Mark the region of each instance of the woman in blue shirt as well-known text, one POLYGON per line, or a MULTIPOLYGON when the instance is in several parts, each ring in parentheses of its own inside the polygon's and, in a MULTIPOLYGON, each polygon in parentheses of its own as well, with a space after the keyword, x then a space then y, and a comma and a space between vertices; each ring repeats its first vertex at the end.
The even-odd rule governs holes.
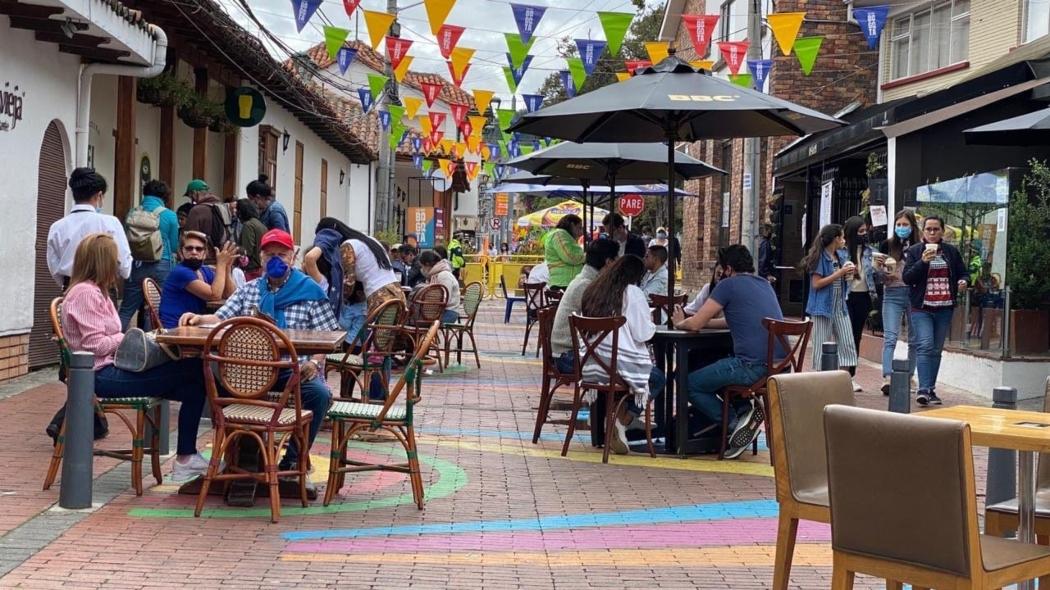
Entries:
POLYGON ((178 326, 179 318, 186 312, 201 314, 205 312, 207 301, 225 299, 236 289, 232 276, 232 263, 237 254, 236 246, 231 242, 227 242, 221 250, 216 249, 217 267, 213 269, 203 264, 207 257, 208 239, 202 232, 188 231, 182 235, 179 252, 182 261, 172 269, 163 285, 159 314, 163 328, 173 328, 178 326))
MULTIPOLYGON (((837 343, 839 366, 854 376, 858 360, 849 316, 847 312, 848 283, 857 269, 845 250, 846 242, 842 225, 830 224, 823 227, 800 264, 803 273, 811 279, 805 312, 813 319, 813 368, 820 369, 820 350, 823 342, 833 341, 837 343)), ((854 381, 854 391, 860 390, 854 381)))

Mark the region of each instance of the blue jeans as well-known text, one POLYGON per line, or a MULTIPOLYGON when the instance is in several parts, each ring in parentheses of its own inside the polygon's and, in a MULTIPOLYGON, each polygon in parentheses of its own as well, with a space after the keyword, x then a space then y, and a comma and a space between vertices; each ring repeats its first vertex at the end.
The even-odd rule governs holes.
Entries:
POLYGON ((451 309, 446 309, 443 313, 441 317, 441 325, 449 324, 453 324, 458 322, 460 317, 458 311, 451 309))
MULTIPOLYGON (((311 446, 324 420, 326 414, 331 404, 332 396, 330 389, 320 370, 312 380, 300 382, 300 391, 303 409, 313 412, 309 433, 309 438, 308 442, 311 446)), ((288 444, 283 463, 294 463, 298 460, 299 450, 294 439, 288 444)), ((271 390, 282 391, 291 375, 291 369, 283 369, 280 374, 278 380, 271 390)))
POLYGON ((911 324, 910 329, 915 333, 917 369, 919 384, 919 390, 931 391, 935 388, 939 371, 943 346, 950 328, 954 309, 948 308, 934 311, 912 309, 910 313, 911 324))
MULTIPOLYGON (((723 387, 730 385, 750 385, 766 374, 767 368, 765 362, 749 363, 735 356, 721 359, 688 375, 688 393, 690 402, 705 418, 720 424, 722 416, 722 402, 717 395, 723 387)), ((729 433, 734 429, 738 416, 750 406, 750 400, 738 400, 734 406, 735 412, 730 412, 729 433)))
MULTIPOLYGON (((655 407, 659 408, 659 400, 661 400, 665 390, 666 378, 665 374, 657 367, 653 366, 651 369, 648 384, 651 398, 655 407)), ((555 358, 556 365, 558 370, 563 373, 571 373, 573 370, 573 351, 567 351, 555 358)), ((644 414, 644 409, 637 406, 632 398, 629 398, 627 410, 634 416, 638 416, 644 414)), ((663 411, 654 411, 654 416, 657 427, 662 427, 663 411)))
MULTIPOLYGON (((146 278, 153 278, 156 282, 162 287, 171 269, 171 263, 168 259, 155 262, 148 262, 134 261, 129 278, 125 282, 123 296, 118 314, 121 322, 121 331, 127 331, 131 319, 135 312, 143 309, 144 297, 142 289, 142 281, 146 278)), ((151 325, 148 314, 142 312, 139 317, 139 325, 147 330, 160 327, 151 325)))
MULTIPOLYGON (((882 361, 882 375, 887 378, 892 372, 892 362, 901 329, 901 323, 910 307, 909 298, 909 287, 889 287, 884 289, 882 312, 882 319, 884 338, 882 361)), ((908 349, 909 375, 914 374, 916 367, 916 350, 915 329, 909 324, 908 337, 908 349)))
POLYGON ((151 396, 181 402, 178 418, 178 432, 177 455, 191 455, 196 453, 196 438, 205 401, 205 392, 202 365, 200 359, 184 359, 167 363, 143 372, 129 372, 110 365, 95 371, 95 394, 101 398, 136 396, 151 396))

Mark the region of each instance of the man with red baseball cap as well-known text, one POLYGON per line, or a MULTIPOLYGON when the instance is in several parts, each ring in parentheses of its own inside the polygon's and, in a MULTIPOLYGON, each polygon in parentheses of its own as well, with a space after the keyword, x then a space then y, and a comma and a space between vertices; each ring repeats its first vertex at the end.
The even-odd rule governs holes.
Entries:
MULTIPOLYGON (((282 230, 274 229, 265 233, 260 240, 260 261, 264 269, 264 275, 246 283, 231 295, 224 305, 212 315, 184 314, 180 320, 180 325, 193 325, 213 323, 239 316, 255 316, 270 319, 281 329, 316 330, 336 331, 340 328, 326 293, 314 280, 300 270, 292 267, 295 261, 295 246, 292 236, 282 230)), ((320 354, 313 357, 300 357, 299 362, 301 381, 300 389, 304 409, 314 412, 308 441, 312 444, 330 405, 332 395, 321 368, 326 355, 320 354)), ((299 459, 299 449, 291 442, 278 470, 285 471, 294 469, 299 459)), ((291 370, 284 370, 273 389, 282 389, 291 375, 291 370)))

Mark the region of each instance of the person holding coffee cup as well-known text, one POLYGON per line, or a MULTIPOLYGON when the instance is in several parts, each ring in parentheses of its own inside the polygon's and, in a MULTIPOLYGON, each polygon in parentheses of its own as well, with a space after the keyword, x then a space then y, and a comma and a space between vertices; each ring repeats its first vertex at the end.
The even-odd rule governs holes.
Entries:
POLYGON ((936 394, 935 389, 943 348, 951 323, 958 291, 967 288, 968 269, 959 251, 953 246, 943 241, 945 226, 943 219, 937 216, 928 216, 923 221, 923 242, 911 246, 905 253, 902 279, 909 287, 911 329, 915 332, 917 366, 919 383, 916 401, 921 405, 939 405, 943 402, 936 394))
POLYGON ((869 242, 870 229, 865 219, 860 216, 853 216, 846 220, 843 226, 848 254, 851 262, 855 267, 855 271, 849 280, 847 302, 847 309, 851 325, 855 348, 859 352, 864 327, 871 312, 878 299, 874 273, 873 250, 869 242))
MULTIPOLYGON (((873 259, 876 273, 883 281, 882 313, 883 337, 882 373, 883 377, 882 394, 889 395, 893 360, 903 321, 907 316, 910 306, 910 288, 902 279, 903 263, 904 253, 922 237, 914 213, 908 209, 903 209, 896 214, 892 234, 880 246, 873 259)), ((908 348, 909 374, 914 376, 916 364, 915 330, 908 329, 908 348)))

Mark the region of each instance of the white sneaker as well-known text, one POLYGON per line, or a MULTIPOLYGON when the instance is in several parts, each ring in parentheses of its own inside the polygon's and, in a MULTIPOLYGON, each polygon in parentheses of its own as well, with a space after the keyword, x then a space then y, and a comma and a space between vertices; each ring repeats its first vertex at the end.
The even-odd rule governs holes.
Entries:
POLYGON ((626 435, 627 428, 618 418, 614 420, 615 432, 615 436, 611 437, 610 444, 610 450, 616 454, 625 455, 629 453, 629 448, 626 435))
MULTIPOLYGON (((180 485, 187 483, 204 476, 206 474, 209 464, 209 460, 205 458, 199 453, 191 457, 189 461, 181 463, 177 460, 174 462, 170 479, 174 483, 180 485)), ((218 472, 222 472, 225 468, 225 463, 221 460, 218 472)))
POLYGON ((858 392, 858 393, 863 391, 863 388, 854 380, 856 379, 851 379, 853 390, 854 392, 858 392))

